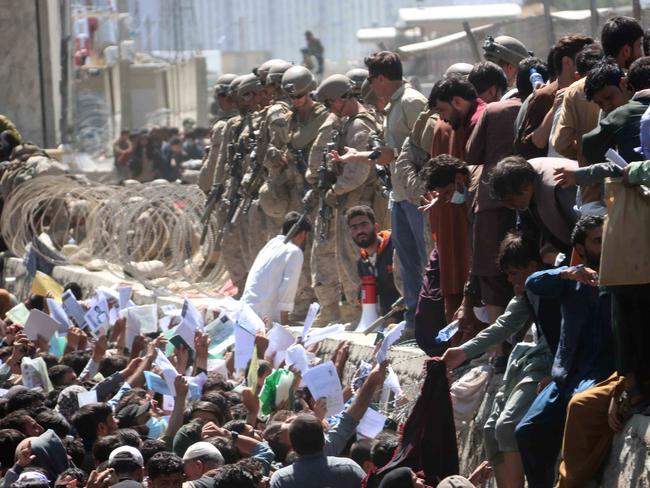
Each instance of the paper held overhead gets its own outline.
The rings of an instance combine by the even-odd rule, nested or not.
[[[39,271],[37,271],[32,284],[31,290],[32,294],[40,296],[46,296],[49,291],[55,300],[61,302],[64,289],[61,285],[48,275]]]
[[[59,323],[48,315],[37,309],[32,309],[29,313],[25,326],[24,332],[30,340],[35,341],[40,337],[49,343],[54,334],[59,329]]]

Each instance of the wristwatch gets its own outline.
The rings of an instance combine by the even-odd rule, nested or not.
[[[230,431],[231,438],[235,443],[238,440],[239,434],[238,432],[234,431]]]

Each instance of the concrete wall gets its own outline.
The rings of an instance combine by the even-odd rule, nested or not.
[[[60,34],[59,9],[57,0],[3,0],[0,12],[0,44],[5,46],[3,68],[0,72],[0,111],[14,122],[25,139],[30,140],[42,146],[53,147],[59,142],[59,128],[60,106],[59,90],[60,72]]]

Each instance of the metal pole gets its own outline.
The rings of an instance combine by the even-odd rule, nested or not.
[[[476,62],[480,62],[482,60],[476,39],[474,35],[468,22],[463,20],[463,27],[466,33],[467,39],[469,43],[472,53]]]
[[[641,21],[641,11],[640,0],[632,0],[633,11],[633,15],[636,20]]]
[[[591,24],[591,34],[594,39],[598,37],[599,16],[596,5],[596,0],[590,0]]]
[[[555,43],[555,39],[553,23],[551,15],[551,4],[550,0],[543,0],[544,12],[545,23],[547,38],[548,48],[550,49]]]

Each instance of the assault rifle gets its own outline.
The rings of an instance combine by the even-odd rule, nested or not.
[[[315,193],[314,189],[309,189],[302,199],[303,207],[303,212],[300,216],[298,221],[293,225],[285,237],[284,242],[286,244],[295,236],[299,229],[301,225],[312,211],[314,207],[314,193]]]
[[[337,145],[333,142],[329,142],[323,150],[321,163],[318,170],[318,183],[317,187],[319,192],[319,224],[318,228],[319,240],[324,241],[328,239],[330,222],[333,216],[332,208],[326,203],[326,195],[336,181],[336,175],[330,171],[327,164],[329,152],[335,149]]]
[[[388,167],[383,165],[375,164],[375,169],[378,180],[378,185],[381,193],[384,198],[388,198],[392,189],[392,185],[390,171]],[[370,136],[370,140],[367,148],[373,152],[369,155],[369,159],[375,160],[381,155],[381,148],[385,146],[380,136],[378,133],[374,133]]]

